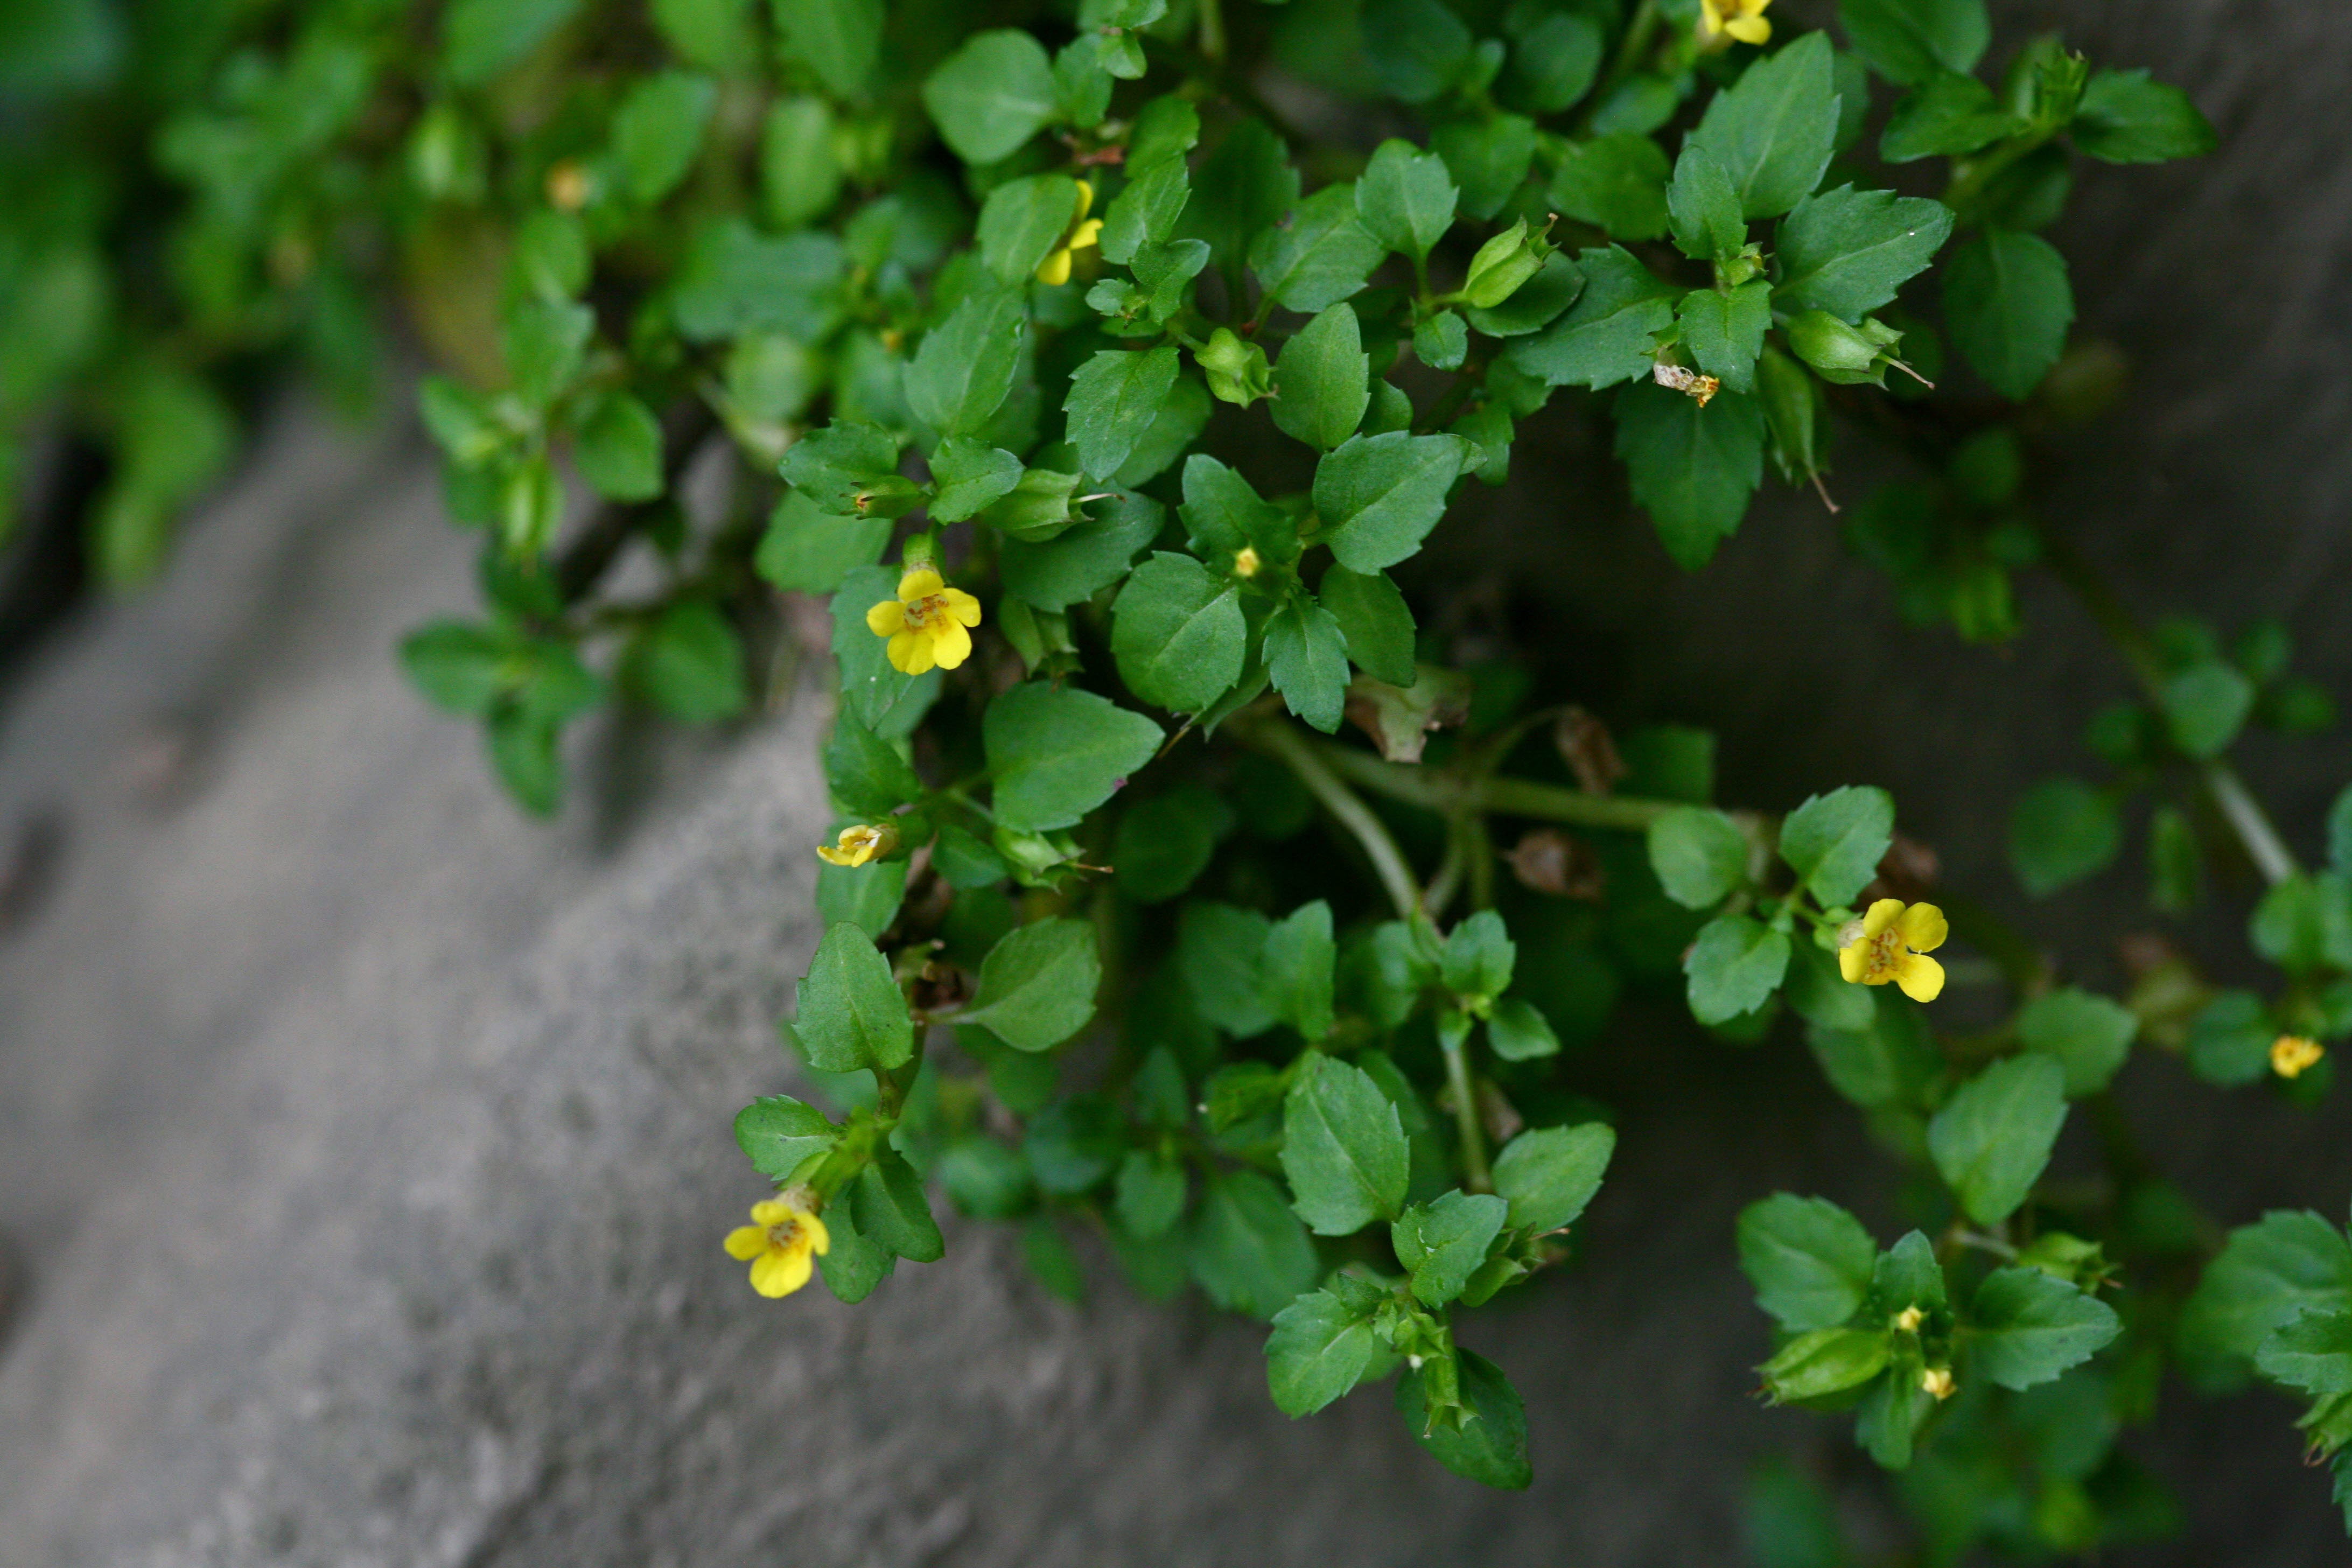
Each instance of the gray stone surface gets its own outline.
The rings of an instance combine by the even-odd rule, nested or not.
[[[1578,1071],[1623,1107],[1624,1152],[1589,1226],[1590,1260],[1470,1330],[1528,1394],[1539,1481],[1524,1498],[1486,1495],[1423,1461],[1373,1392],[1296,1425],[1265,1404],[1254,1331],[1197,1306],[1143,1307],[1106,1277],[1081,1309],[1043,1296],[1000,1233],[956,1226],[944,1264],[904,1270],[864,1307],[754,1299],[715,1244],[757,1186],[723,1133],[734,1106],[784,1081],[772,1026],[806,949],[819,703],[809,697],[727,739],[697,742],[622,727],[583,740],[583,796],[552,829],[524,824],[496,796],[467,727],[435,717],[401,687],[387,653],[401,629],[469,599],[467,543],[440,522],[428,463],[405,434],[358,447],[297,416],[281,421],[157,594],[89,613],[50,648],[0,719],[0,823],[61,823],[63,851],[0,941],[0,1221],[30,1290],[0,1354],[0,1563],[66,1565],[1017,1564],[1357,1563],[1685,1564],[1734,1560],[1736,1481],[1755,1455],[1794,1445],[1845,1475],[1856,1467],[1837,1425],[1759,1410],[1745,1395],[1765,1340],[1727,1245],[1737,1205],[1776,1184],[1869,1198],[1886,1170],[1792,1048],[1731,1054],[1637,1013]],[[2231,145],[2201,170],[2088,171],[2069,231],[2086,321],[2135,356],[2135,399],[2075,446],[2053,510],[2145,609],[2289,610],[2312,670],[2352,696],[2347,532],[2352,225],[2352,13],[2298,2],[2077,4],[2009,12],[2064,24],[2102,56],[2189,81]],[[2074,736],[2122,677],[2063,600],[2035,596],[2035,634],[2011,656],[1906,629],[1801,499],[1763,507],[1711,572],[1680,579],[1612,505],[1557,502],[1592,492],[1567,444],[1533,452],[1463,570],[1545,574],[1558,656],[1602,711],[1719,726],[1728,795],[1769,806],[1849,777],[1889,784],[1964,885],[1998,890],[2000,814],[2021,781],[2084,762]],[[2352,1561],[2277,1401],[2256,1395],[2215,1406],[2176,1399],[2138,1448],[2189,1501],[2185,1540],[2117,1561],[2294,1568]],[[2347,1119],[2199,1091],[2158,1061],[2126,1079],[2159,1163],[2235,1222],[2281,1202],[2341,1211],[2352,1177]],[[2071,964],[2099,973],[2131,891],[2125,873],[2035,914]],[[2303,844],[2347,768],[2334,742],[2252,753]]]

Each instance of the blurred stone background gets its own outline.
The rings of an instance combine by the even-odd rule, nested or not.
[[[715,1241],[758,1185],[723,1132],[736,1105],[784,1084],[772,1029],[807,949],[823,701],[812,689],[734,736],[691,738],[623,719],[583,738],[576,799],[553,828],[524,823],[495,792],[469,727],[437,717],[403,687],[389,650],[408,626],[470,602],[470,542],[442,522],[429,453],[404,424],[354,436],[291,408],[272,419],[242,479],[205,509],[162,588],[79,610],[20,666],[0,710],[0,1562],[28,1564],[814,1564],[1712,1563],[1737,1561],[1738,1485],[1767,1452],[1853,1473],[1844,1424],[1761,1411],[1747,1396],[1767,1335],[1730,1254],[1730,1217],[1752,1195],[1783,1184],[1872,1205],[1886,1168],[1792,1042],[1731,1053],[1659,1016],[1629,1013],[1578,1070],[1622,1110],[1620,1162],[1588,1225],[1589,1259],[1469,1331],[1527,1394],[1538,1480],[1523,1497],[1489,1495],[1424,1461],[1373,1391],[1294,1425],[1265,1399],[1257,1331],[1192,1302],[1151,1308],[1103,1271],[1082,1308],[1046,1298],[998,1232],[956,1226],[946,1263],[904,1270],[858,1310],[811,1292],[780,1307],[751,1297]],[[2053,25],[2104,63],[2148,66],[2188,87],[2224,137],[2204,163],[2152,170],[2084,165],[2060,242],[2074,261],[2083,334],[2113,339],[2134,364],[2132,392],[2075,446],[2048,510],[2143,614],[2286,615],[2303,668],[2351,700],[2352,468],[2352,11],[2304,0],[2067,0],[2002,7],[1997,53]],[[1849,780],[1886,784],[1958,885],[2021,913],[1999,847],[2010,799],[2047,772],[2091,769],[2078,733],[2126,678],[2069,602],[2034,585],[2022,644],[1996,651],[1905,627],[1812,499],[1773,490],[1706,574],[1677,574],[1557,424],[1439,564],[1504,583],[1588,704],[1615,722],[1675,719],[1720,733],[1724,798],[1775,808]],[[2159,1429],[2133,1445],[2185,1498],[2187,1533],[2116,1563],[2265,1568],[2352,1563],[2323,1477],[2301,1468],[2285,1403],[2257,1393],[2215,1405],[2169,1396]],[[2168,1059],[2142,1058],[2121,1085],[2165,1171],[2233,1224],[2284,1204],[2340,1214],[2352,1186],[2352,1115],[2197,1089]],[[2075,972],[2105,979],[2140,905],[2130,863],[2031,915]],[[2338,738],[2245,748],[2247,769],[2306,855],[2347,760]],[[2244,900],[2234,896],[2206,928],[2229,952]]]

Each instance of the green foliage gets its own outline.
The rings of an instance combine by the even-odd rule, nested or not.
[[[2121,1003],[2065,982],[2080,944],[2003,937],[1953,889],[1952,987],[2014,994],[1982,1026],[1843,979],[1837,942],[1878,879],[1914,901],[1921,869],[1882,790],[1831,786],[1784,816],[1716,808],[1711,738],[1560,714],[1588,694],[1469,604],[1462,544],[1441,542],[1466,480],[1505,484],[1523,426],[1559,451],[1613,452],[1668,556],[1696,571],[1738,532],[1766,473],[1823,491],[1838,441],[1879,438],[1915,469],[1843,520],[1915,622],[2006,640],[2044,546],[2032,493],[2088,383],[2063,363],[2075,301],[2052,229],[2074,178],[2210,150],[2212,131],[2179,90],[2033,38],[2000,59],[1980,0],[1842,0],[1843,54],[1786,17],[1766,47],[1701,47],[1691,5],[1371,0],[1339,17],[1137,0],[1035,6],[461,0],[451,5],[250,7],[196,37],[53,5],[6,60],[12,136],[0,186],[0,475],[40,430],[97,444],[108,476],[83,519],[103,579],[133,583],[167,560],[176,518],[228,471],[257,369],[299,362],[349,402],[373,381],[375,303],[397,308],[440,364],[417,393],[455,520],[480,536],[482,607],[417,629],[397,657],[423,697],[480,728],[494,773],[528,811],[561,811],[571,729],[618,693],[682,724],[730,722],[781,704],[814,611],[830,625],[834,830],[872,829],[878,858],[817,875],[823,935],[786,1039],[847,1115],[770,1095],[735,1124],[756,1174],[824,1209],[828,1288],[853,1301],[944,1248],[925,1182],[973,1217],[1010,1222],[1047,1290],[1080,1294],[1070,1236],[1092,1227],[1146,1295],[1185,1289],[1270,1323],[1268,1388],[1296,1415],[1391,1375],[1408,1431],[1442,1464],[1489,1486],[1528,1484],[1528,1415],[1501,1370],[1456,1345],[1458,1318],[1571,1257],[1613,1149],[1587,1053],[1622,1047],[1615,999],[1681,990],[1718,1049],[1807,1050],[1901,1169],[1899,1205],[1924,1226],[1885,1250],[1843,1209],[1781,1194],[1742,1215],[1737,1247],[1780,1333],[1763,1367],[1774,1400],[1846,1408],[1948,1562],[2000,1517],[2045,1555],[2117,1539],[2122,1356],[2078,1365],[2128,1330],[2133,1380],[2153,1379],[2171,1317],[2187,1358],[2233,1358],[2323,1403],[2307,1423],[2323,1453],[2347,1436],[2352,1250],[2314,1216],[2275,1215],[2234,1236],[2183,1306],[2197,1219],[2166,1213],[2139,1172],[2052,1194],[2039,1185],[2070,1100],[2104,1092],[2142,1041],[2213,1082],[2326,1094],[2328,1063],[2279,1079],[2273,1041],[2352,1034],[2352,793],[2331,818],[2327,866],[2304,869],[2230,766],[2242,736],[2324,729],[2332,712],[2279,628],[2166,625],[2129,641],[2141,698],[2095,736],[2110,781],[2051,780],[2014,803],[2009,847],[2029,893],[2053,893],[2123,857],[2148,792],[2159,903],[2234,896],[2229,832],[2267,882],[2248,934],[2284,977],[2270,992],[2218,992],[2183,959],[2151,968]],[[1404,130],[1368,156],[1237,104],[1306,53],[1344,104],[1311,121]],[[1843,1552],[1797,1490],[1772,1482],[1753,1514],[1766,1561],[1827,1565]],[[979,610],[901,604],[901,578],[928,568]],[[1998,395],[1930,394],[1949,345]],[[913,674],[867,617],[928,628]],[[1873,158],[1870,75],[1898,88]],[[1608,479],[1559,501],[1606,522]]]

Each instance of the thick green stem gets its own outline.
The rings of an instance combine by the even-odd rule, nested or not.
[[[1234,735],[1289,767],[1309,792],[1360,845],[1401,918],[1410,920],[1421,910],[1420,889],[1405,858],[1383,823],[1295,730],[1279,721],[1233,724]]]
[[[1474,1088],[1468,1066],[1465,1034],[1462,1039],[1451,1042],[1441,1041],[1461,1147],[1464,1188],[1475,1194],[1492,1191],[1492,1183]]]

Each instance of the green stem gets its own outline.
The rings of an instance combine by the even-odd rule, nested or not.
[[[1473,799],[1480,811],[1549,820],[1593,827],[1644,832],[1654,821],[1677,807],[1675,802],[1612,795],[1597,795],[1567,786],[1511,778],[1496,778],[1484,781]]]
[[[1412,920],[1422,907],[1419,887],[1410,867],[1384,824],[1294,729],[1279,721],[1231,725],[1234,735],[1286,765],[1315,797],[1359,842],[1401,918]]]
[[[1460,1142],[1465,1189],[1477,1194],[1492,1191],[1492,1181],[1485,1147],[1484,1131],[1478,1118],[1476,1101],[1467,1062],[1466,1032],[1460,1042],[1441,1042]]]
[[[1592,116],[1607,100],[1611,89],[1635,69],[1643,52],[1648,48],[1660,21],[1656,0],[1640,0],[1605,75],[1588,97],[1585,108],[1576,122],[1579,132],[1589,129]]]
[[[2202,778],[2219,810],[2234,830],[2250,858],[2268,883],[2276,885],[2296,875],[2299,868],[2296,859],[2233,768],[2217,758],[2202,764]]]
[[[1208,59],[1220,65],[1224,61],[1226,51],[1226,37],[1222,13],[1221,0],[1200,0],[1198,30],[1199,47],[1202,54]]]

